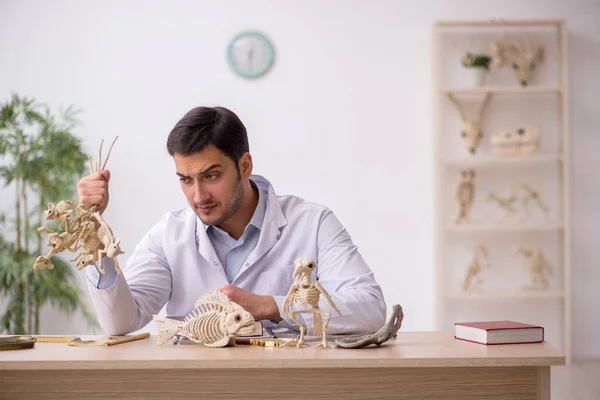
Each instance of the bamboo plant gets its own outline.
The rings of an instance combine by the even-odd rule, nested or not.
[[[0,106],[0,175],[4,184],[3,192],[15,193],[4,198],[14,198],[14,204],[0,214],[0,298],[8,302],[0,321],[0,333],[17,334],[40,334],[40,311],[44,305],[49,304],[68,315],[80,310],[92,329],[98,326],[95,318],[85,306],[78,288],[74,268],[71,264],[56,255],[52,257],[53,270],[33,270],[35,258],[42,253],[45,242],[37,229],[41,224],[58,231],[58,225],[44,219],[43,212],[47,207],[47,203],[72,198],[77,181],[85,171],[87,158],[82,149],[81,140],[72,133],[78,123],[73,107],[63,110],[57,118],[46,105],[38,103],[33,99],[13,94],[10,100]],[[0,207],[6,208],[6,204],[2,202]]]

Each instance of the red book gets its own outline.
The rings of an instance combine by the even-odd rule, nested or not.
[[[534,343],[539,343],[544,341],[544,328],[540,326],[511,321],[480,321],[478,322],[459,322],[455,323],[455,338],[457,339],[484,344],[511,344]]]

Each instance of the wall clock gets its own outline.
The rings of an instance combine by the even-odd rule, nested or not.
[[[264,35],[255,31],[245,31],[235,36],[230,43],[227,50],[227,59],[230,66],[234,72],[240,76],[251,79],[258,78],[266,74],[274,63],[274,48],[270,40]]]

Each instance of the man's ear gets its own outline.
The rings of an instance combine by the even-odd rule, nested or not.
[[[252,157],[250,153],[246,152],[241,156],[239,161],[238,164],[240,172],[243,178],[249,178],[251,175],[253,170],[253,166]]]

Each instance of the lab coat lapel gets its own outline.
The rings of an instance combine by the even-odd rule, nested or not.
[[[287,223],[273,188],[269,185],[266,211],[261,230],[259,239],[255,248],[250,254],[235,278],[234,282],[249,268],[255,263],[275,245],[281,236],[281,230]]]
[[[200,254],[208,263],[210,268],[215,269],[215,273],[220,273],[224,278],[227,283],[227,277],[223,267],[220,263],[219,259],[204,226],[200,220],[196,217],[196,239],[198,242],[198,250]]]

